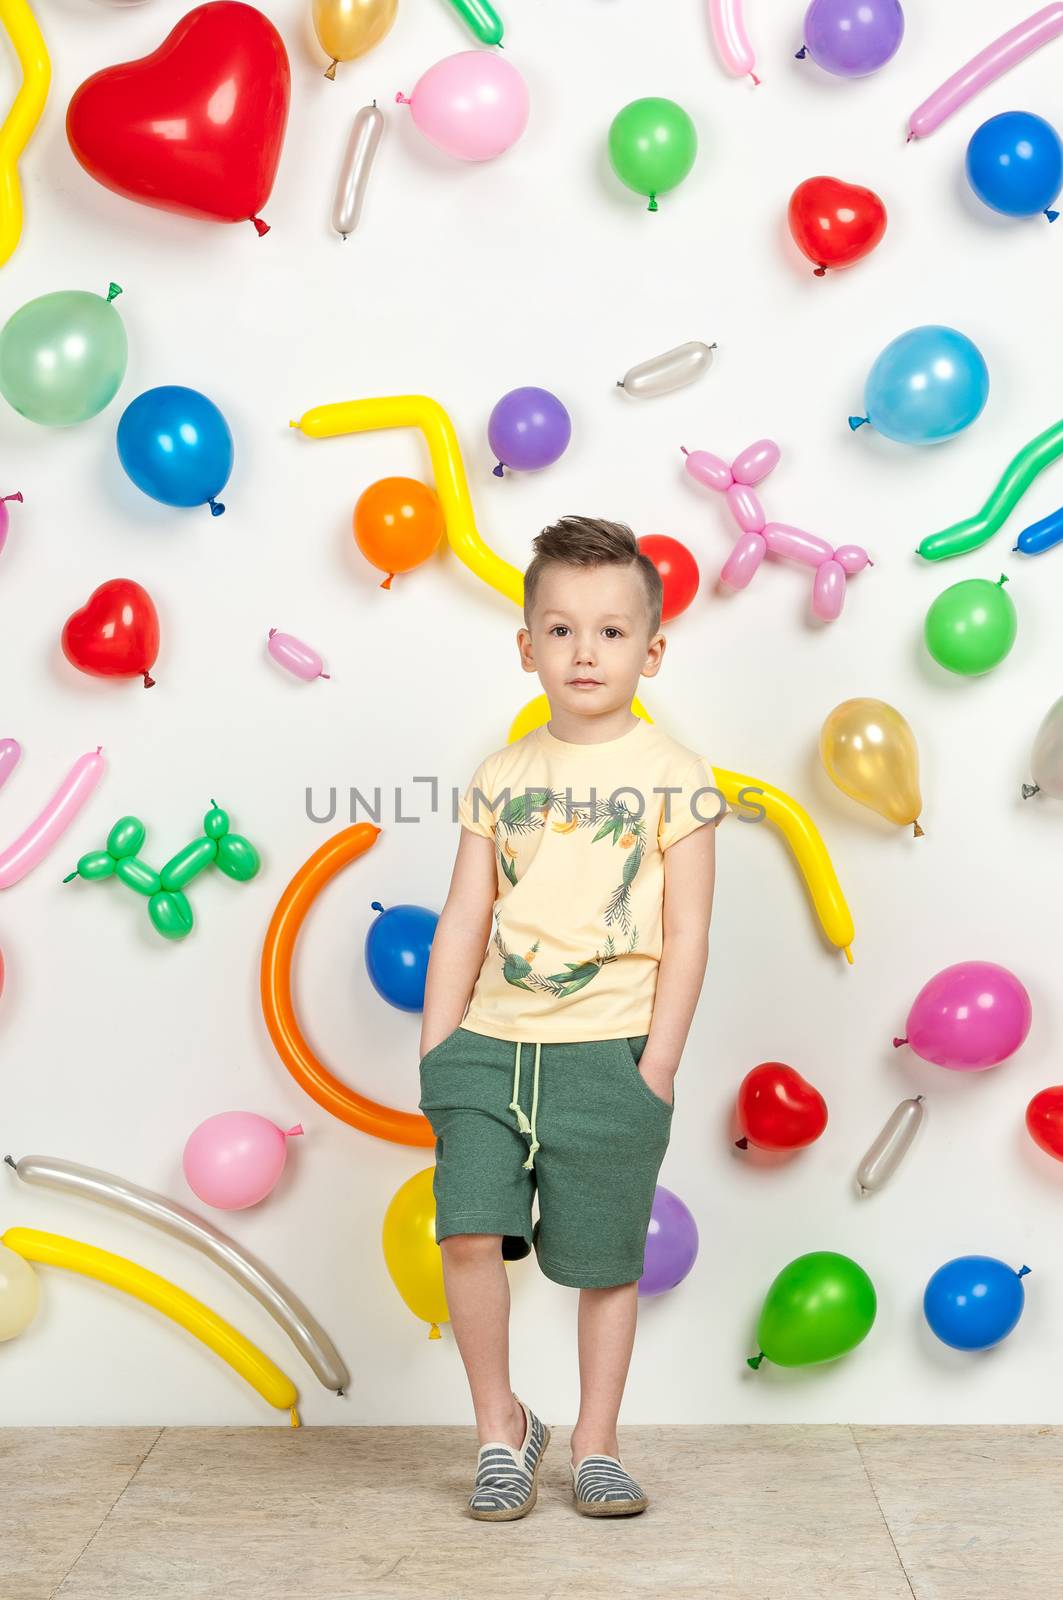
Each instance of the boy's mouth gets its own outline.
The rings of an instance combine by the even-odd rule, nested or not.
[[[577,678],[570,681],[570,686],[574,687],[589,688],[602,686],[601,681],[589,678]]]

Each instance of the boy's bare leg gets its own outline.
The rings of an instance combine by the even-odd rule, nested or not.
[[[570,1439],[573,1464],[589,1454],[605,1454],[618,1457],[617,1422],[632,1352],[637,1320],[637,1282],[606,1288],[584,1288],[579,1291],[578,1340],[581,1400],[579,1414]]]
[[[510,1292],[507,1272],[502,1255],[502,1240],[500,1235],[455,1234],[440,1241],[444,1281],[452,1328],[468,1376],[480,1445],[494,1441],[506,1443],[519,1451],[526,1432],[524,1414],[514,1398],[509,1377],[509,1336]]]

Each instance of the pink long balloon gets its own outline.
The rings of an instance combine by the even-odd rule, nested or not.
[[[7,781],[21,757],[21,747],[17,741],[11,738],[0,739],[0,788]]]
[[[1035,51],[1063,33],[1063,3],[1053,3],[1028,17],[990,44],[955,73],[911,114],[908,126],[908,140],[925,137],[975,95]]]
[[[752,46],[746,31],[743,14],[743,0],[709,0],[709,19],[715,45],[725,69],[735,76],[750,75],[755,86],[761,82],[754,71],[755,58]]]
[[[309,681],[319,678],[327,679],[330,675],[324,672],[322,658],[316,650],[294,636],[270,628],[268,639],[268,649],[271,656],[277,663],[304,681]]]
[[[797,561],[816,568],[835,557],[834,550],[827,542],[818,536],[792,526],[771,521],[763,530],[764,535],[769,551],[776,556]]]
[[[70,825],[99,781],[106,764],[99,746],[96,751],[82,756],[73,766],[63,782],[36,818],[12,844],[0,854],[0,889],[6,889],[18,882],[39,864]]]

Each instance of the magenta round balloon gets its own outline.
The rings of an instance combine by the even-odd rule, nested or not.
[[[919,992],[908,1016],[907,1038],[894,1043],[907,1043],[923,1060],[954,1070],[985,1070],[1013,1055],[1026,1039],[1032,1020],[1032,1005],[1025,987],[1011,971],[993,963],[973,961],[955,964],[938,973]]]
[[[638,1280],[638,1294],[642,1296],[663,1293],[677,1286],[691,1270],[698,1253],[698,1231],[692,1212],[678,1196],[662,1185],[657,1184],[646,1242],[643,1276]]]

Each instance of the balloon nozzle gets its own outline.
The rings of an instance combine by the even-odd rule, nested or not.
[[[330,81],[335,81],[336,71],[338,64],[338,59],[333,59],[328,67],[324,72],[323,76]]]
[[[499,478],[504,477],[504,465],[500,461],[492,470],[493,475]]]
[[[807,54],[807,46],[802,46],[795,54],[794,59],[803,60]]]
[[[765,1357],[763,1352],[759,1352],[755,1357],[747,1358],[747,1365],[755,1370],[759,1370],[761,1364]]]
[[[1021,793],[1024,800],[1032,797],[1040,792],[1040,786],[1035,783],[1033,784],[1023,784],[1021,787]]]
[[[851,430],[855,432],[861,426],[869,424],[870,419],[866,416],[860,417],[852,415],[848,417],[848,424]]]
[[[212,516],[216,517],[224,513],[225,509],[224,504],[212,498],[207,503],[210,508]]]
[[[899,1048],[908,1043],[907,1037],[902,1038],[896,1037],[892,1039],[893,1048]]]
[[[148,688],[155,686],[156,679],[155,681],[146,670],[143,674],[143,687]]]
[[[742,1150],[748,1149],[749,1141],[747,1137],[743,1136],[743,1137],[735,1141],[735,1147]]]
[[[270,231],[270,225],[259,217],[252,215],[249,219],[254,226],[259,237],[263,236]]]
[[[917,819],[913,821],[913,837],[919,838],[925,836],[925,832]]]
[[[17,1165],[13,1157],[8,1153],[3,1158],[5,1163],[9,1165],[12,1169],[17,1171]]]
[[[819,277],[825,277],[827,270],[826,265],[821,263],[814,270],[813,275]]]

